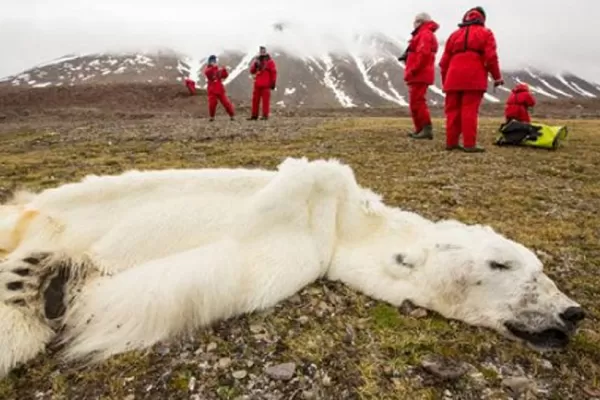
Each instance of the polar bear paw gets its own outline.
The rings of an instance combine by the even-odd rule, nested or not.
[[[0,263],[0,301],[10,305],[25,306],[40,296],[44,267],[45,261],[52,255],[49,253],[31,253],[27,257],[16,259],[8,259]]]

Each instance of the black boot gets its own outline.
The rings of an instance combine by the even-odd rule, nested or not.
[[[482,147],[478,145],[476,145],[472,147],[463,147],[462,151],[469,153],[474,153],[485,152],[485,148]]]
[[[410,135],[411,138],[416,139],[425,139],[432,140],[433,138],[433,132],[432,127],[431,125],[427,125],[423,127],[423,128],[420,132],[413,134]]]
[[[257,116],[252,116],[246,119],[250,121],[255,120],[253,121],[258,120],[258,117]]]

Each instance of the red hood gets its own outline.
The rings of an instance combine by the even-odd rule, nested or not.
[[[439,28],[439,24],[436,22],[432,20],[431,21],[427,21],[425,22],[421,25],[422,29],[428,29],[433,32],[436,32]]]
[[[486,20],[484,16],[478,11],[474,9],[473,9],[466,12],[463,18],[463,22],[458,26],[465,26],[473,24],[479,24],[484,25]]]
[[[529,89],[528,85],[523,83],[519,83],[513,88],[513,92],[517,93],[518,92],[522,92],[529,91]]]

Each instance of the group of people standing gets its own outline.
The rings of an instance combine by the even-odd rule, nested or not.
[[[492,76],[494,88],[505,84],[500,70],[495,37],[492,31],[486,27],[486,13],[482,7],[474,7],[466,12],[459,26],[448,38],[439,64],[445,100],[444,109],[446,121],[446,150],[460,149],[467,152],[479,152],[486,151],[477,142],[478,119],[479,109],[488,85],[488,75]],[[405,72],[404,79],[409,89],[409,103],[415,131],[408,134],[415,139],[433,139],[433,131],[430,113],[427,105],[426,94],[429,86],[435,83],[435,61],[439,46],[435,33],[440,27],[427,13],[421,13],[415,16],[412,38],[405,52],[398,60],[405,63]],[[528,109],[536,104],[526,84],[520,84],[515,86],[507,101],[504,115],[507,120],[515,119],[524,122],[530,122]],[[463,145],[458,144],[462,133]]]
[[[459,26],[448,38],[439,64],[445,100],[444,110],[446,119],[446,150],[460,149],[467,152],[480,152],[485,151],[477,142],[478,119],[479,109],[488,85],[488,75],[492,76],[494,88],[504,84],[499,65],[495,35],[486,25],[486,13],[482,7],[474,7],[466,12]],[[439,45],[435,33],[440,27],[426,12],[415,16],[412,37],[406,50],[397,60],[405,63],[404,79],[409,89],[409,104],[415,130],[408,135],[415,139],[433,139],[433,127],[426,97],[428,89],[435,81],[435,63]],[[262,105],[262,120],[269,119],[271,91],[276,88],[277,76],[276,64],[264,46],[260,46],[259,53],[250,63],[250,73],[254,79],[251,114],[248,120],[258,120],[260,105]],[[214,120],[218,101],[223,105],[230,118],[234,119],[234,107],[226,94],[223,82],[228,76],[227,68],[218,66],[216,56],[211,55],[204,70],[207,86],[210,122]],[[528,109],[537,103],[526,84],[517,84],[506,102],[505,115],[507,120],[514,120],[530,123]],[[195,95],[195,82],[187,78],[186,83],[190,91]],[[463,143],[459,143],[461,134]]]
[[[273,59],[267,51],[266,46],[260,46],[258,55],[252,60],[249,70],[254,79],[251,115],[247,120],[258,120],[260,108],[262,104],[262,115],[260,119],[265,120],[269,119],[271,91],[276,88],[277,76],[277,68]],[[207,65],[204,70],[204,74],[207,84],[207,89],[209,113],[209,120],[214,121],[216,110],[218,103],[222,105],[231,119],[234,120],[235,114],[234,106],[228,97],[223,82],[229,75],[226,67],[218,65],[217,58],[215,55],[210,55],[207,61]],[[185,83],[192,96],[196,93],[195,82],[189,78],[186,78]]]

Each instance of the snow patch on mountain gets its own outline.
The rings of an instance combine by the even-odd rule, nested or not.
[[[249,67],[249,65],[254,57],[255,56],[251,53],[246,53],[245,55],[235,68],[231,71],[230,72],[228,77],[224,82],[225,86],[231,82],[237,78],[241,73]]]
[[[571,83],[567,81],[565,77],[564,77],[560,74],[556,74],[555,77],[562,83],[574,92],[586,97],[596,97],[588,92],[583,90],[582,89],[577,87]]]
[[[334,68],[334,64],[331,57],[328,55],[326,55],[321,57],[325,66],[321,66],[313,57],[312,60],[324,73],[323,81],[326,86],[333,91],[336,98],[342,106],[347,108],[356,107],[351,97],[346,94],[340,87],[340,83],[333,77],[332,73]]]
[[[374,84],[369,76],[365,65],[361,59],[356,54],[352,54],[351,56],[359,70],[366,85],[370,88],[376,93],[383,98],[387,100],[402,106],[408,106],[408,103],[403,99],[398,99],[379,88]]]

